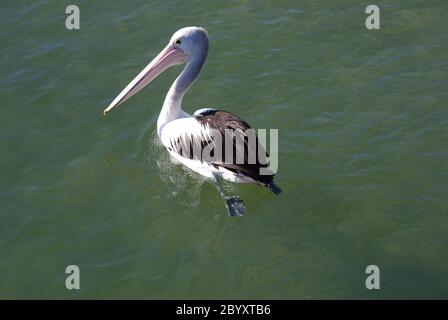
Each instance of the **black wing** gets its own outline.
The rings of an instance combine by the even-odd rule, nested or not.
[[[269,156],[259,141],[255,130],[251,128],[247,122],[235,115],[229,112],[213,109],[204,109],[204,111],[199,113],[195,113],[195,118],[201,125],[205,129],[204,132],[210,132],[211,128],[213,133],[209,138],[203,140],[203,146],[213,143],[215,147],[218,147],[215,141],[228,142],[233,149],[230,155],[228,155],[229,151],[228,146],[224,143],[221,144],[221,151],[220,158],[213,157],[207,158],[202,157],[201,161],[205,161],[217,167],[222,167],[239,174],[247,176],[253,179],[257,184],[267,185],[273,180],[274,174],[264,175],[260,175],[260,169],[268,167],[268,164],[266,160]]]

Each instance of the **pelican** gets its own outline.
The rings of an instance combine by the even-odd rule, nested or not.
[[[261,174],[259,169],[267,167],[258,157],[252,162],[237,163],[233,154],[231,161],[224,157],[224,153],[216,152],[216,158],[213,151],[206,157],[184,152],[186,146],[197,147],[202,150],[207,146],[216,146],[218,140],[222,141],[228,138],[228,131],[233,129],[237,137],[252,129],[248,123],[230,112],[212,108],[199,109],[191,115],[182,110],[182,101],[185,94],[198,77],[208,56],[209,40],[207,31],[199,27],[187,27],[176,31],[165,48],[129,83],[104,111],[104,115],[133,96],[169,67],[176,65],[185,64],[184,68],[170,88],[165,99],[157,121],[157,133],[162,143],[173,158],[192,170],[210,179],[216,186],[225,203],[229,216],[242,216],[246,210],[243,202],[239,197],[228,196],[221,184],[221,180],[239,183],[250,183],[267,187],[275,194],[280,194],[281,190],[273,181],[275,173]],[[243,149],[236,146],[235,138],[231,140],[237,156],[242,156],[246,161],[248,156],[257,149],[265,152],[257,138],[255,147],[248,147],[246,142]]]

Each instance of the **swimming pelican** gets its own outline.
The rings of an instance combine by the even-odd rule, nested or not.
[[[181,105],[184,95],[199,75],[208,55],[209,40],[207,31],[199,27],[186,27],[175,32],[168,44],[121,92],[104,111],[104,115],[117,106],[121,104],[139,91],[164,71],[172,66],[182,64],[186,65],[169,90],[163,104],[157,123],[157,132],[162,143],[172,156],[187,167],[210,179],[215,183],[220,194],[224,200],[230,216],[241,215],[245,214],[245,205],[239,197],[231,197],[226,194],[220,182],[221,179],[239,183],[250,183],[268,187],[274,194],[278,194],[282,191],[273,181],[274,173],[266,174],[260,174],[260,169],[268,166],[257,158],[255,162],[249,163],[247,159],[251,152],[256,152],[255,149],[265,151],[256,139],[256,148],[247,147],[247,139],[243,149],[236,147],[236,139],[231,139],[236,156],[241,156],[245,159],[244,163],[236,163],[234,154],[231,161],[224,157],[224,153],[219,154],[219,158],[214,157],[214,150],[210,157],[198,156],[183,152],[185,146],[196,147],[203,149],[208,145],[216,146],[218,140],[222,141],[228,138],[228,129],[232,130],[240,135],[251,128],[247,122],[228,112],[210,108],[198,109],[192,116],[182,110]]]

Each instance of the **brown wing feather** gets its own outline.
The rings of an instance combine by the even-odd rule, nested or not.
[[[255,146],[255,150],[253,145],[248,143],[247,139],[242,138],[247,129],[252,129],[248,123],[232,113],[220,110],[209,109],[208,110],[196,115],[196,119],[205,127],[209,127],[218,131],[221,135],[221,141],[226,141],[223,139],[235,139],[227,134],[226,129],[231,129],[236,139],[240,134],[240,139],[244,139],[244,145],[233,142],[233,158],[231,163],[225,162],[225,150],[224,145],[222,151],[223,157],[222,161],[216,161],[216,159],[211,163],[216,167],[222,167],[239,174],[248,176],[253,179],[257,184],[266,185],[273,180],[274,174],[270,175],[260,175],[260,168],[267,167],[266,161],[260,162],[259,155],[268,155],[267,153],[260,144],[256,135],[255,136],[256,141]],[[237,155],[244,155],[244,164],[237,163]],[[255,163],[248,164],[249,154],[255,155]],[[201,159],[202,161],[206,161],[206,159]]]

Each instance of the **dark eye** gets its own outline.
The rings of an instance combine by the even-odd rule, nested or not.
[[[174,43],[175,45],[179,45],[183,42],[179,39],[178,39],[177,40],[176,39]]]

